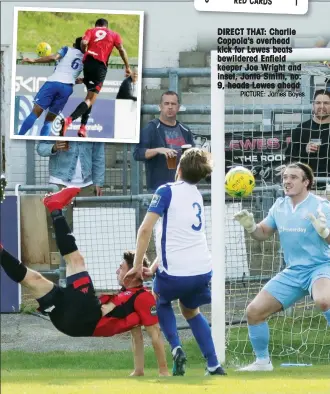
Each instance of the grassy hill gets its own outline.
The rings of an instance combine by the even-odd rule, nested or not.
[[[138,57],[139,35],[139,15],[93,14],[57,12],[45,12],[19,11],[18,18],[17,52],[34,52],[38,43],[44,41],[50,44],[53,52],[64,46],[71,46],[76,37],[82,36],[87,29],[93,27],[97,19],[104,18],[108,20],[110,28],[120,34],[123,40],[123,45],[126,50],[129,57]],[[114,50],[113,56],[118,56],[118,52]]]

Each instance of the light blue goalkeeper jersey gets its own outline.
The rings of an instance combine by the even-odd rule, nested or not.
[[[278,198],[270,210],[267,217],[264,219],[263,223],[279,232],[280,242],[284,255],[285,262],[287,267],[294,266],[306,266],[311,267],[326,263],[330,263],[330,246],[316,231],[307,215],[311,212],[316,218],[318,214],[317,209],[321,208],[322,212],[326,215],[328,227],[330,227],[330,204],[328,201],[310,193],[306,199],[293,208],[290,197]]]

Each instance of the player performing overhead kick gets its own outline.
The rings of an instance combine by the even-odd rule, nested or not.
[[[29,289],[40,305],[39,311],[47,313],[55,327],[63,333],[73,337],[108,337],[131,330],[133,342],[135,369],[132,375],[143,375],[144,361],[143,339],[141,329],[141,325],[145,326],[147,332],[151,338],[153,347],[157,358],[160,376],[168,376],[163,340],[159,329],[154,296],[142,286],[142,280],[136,280],[130,287],[124,288],[116,295],[104,295],[98,298],[95,293],[92,281],[86,269],[84,259],[78,249],[73,235],[61,211],[81,189],[77,188],[66,188],[55,194],[49,196],[44,199],[44,203],[51,214],[55,231],[57,245],[67,264],[67,288],[62,288],[49,281],[39,273],[28,268],[11,255],[0,245],[0,259],[2,268],[12,280]],[[125,251],[124,258],[117,271],[118,284],[122,285],[124,276],[133,265],[134,253]],[[142,262],[147,265],[145,255]]]
[[[272,314],[286,309],[305,296],[310,294],[317,306],[322,310],[329,326],[330,323],[330,203],[310,192],[313,181],[313,172],[308,165],[299,162],[287,165],[283,175],[283,184],[285,197],[278,198],[270,210],[267,217],[260,223],[256,224],[252,214],[245,210],[235,214],[235,218],[255,240],[262,241],[267,240],[278,230],[280,241],[287,267],[268,282],[247,308],[248,331],[250,339],[256,358],[255,362],[238,370],[242,371],[272,371],[273,367],[269,355],[269,328],[266,319]]]
[[[54,71],[41,88],[35,97],[33,110],[24,121],[17,135],[25,135],[33,126],[36,121],[44,111],[48,109],[44,124],[40,132],[40,136],[49,136],[53,122],[56,117],[63,109],[73,91],[73,87],[77,81],[76,80],[81,72],[83,67],[82,63],[83,55],[81,51],[81,37],[78,37],[73,45],[73,48],[63,47],[55,54],[49,56],[41,57],[36,59],[24,58],[23,63],[35,64],[44,63],[56,62],[56,66]]]
[[[126,276],[125,280],[129,284],[131,279],[141,278],[143,269],[143,258],[149,243],[153,228],[155,225],[158,268],[156,262],[149,271],[144,270],[144,275],[151,275],[156,271],[153,289],[157,299],[157,311],[161,328],[171,347],[173,358],[173,375],[185,375],[186,358],[178,334],[175,316],[172,306],[172,301],[179,300],[180,309],[189,325],[203,355],[207,361],[207,375],[226,375],[218,360],[208,322],[200,311],[199,306],[211,303],[210,281],[212,274],[212,263],[206,239],[203,198],[196,185],[201,180],[212,173],[212,164],[208,153],[194,147],[184,152],[180,159],[176,175],[176,182],[163,185],[156,190],[144,220],[139,229],[137,239],[137,244],[134,267]]]
[[[88,91],[85,100],[77,106],[70,116],[62,120],[62,126],[61,135],[65,136],[68,128],[72,122],[83,115],[88,118],[94,103],[106,77],[107,71],[108,61],[114,47],[116,47],[125,65],[125,75],[127,76],[131,74],[130,66],[128,60],[127,54],[122,44],[122,40],[119,34],[113,31],[108,28],[108,21],[104,19],[98,19],[95,24],[95,27],[87,30],[84,35],[82,40],[81,47],[84,53],[83,66],[84,77],[83,81]],[[86,126],[83,124],[78,132],[78,136],[83,137],[87,137]]]

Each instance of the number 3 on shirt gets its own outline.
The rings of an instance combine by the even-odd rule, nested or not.
[[[97,30],[95,34],[96,38],[94,41],[95,42],[99,41],[105,38],[107,34],[107,32],[103,30]]]
[[[197,217],[199,221],[198,225],[193,224],[192,226],[191,226],[193,230],[198,231],[200,231],[202,226],[202,220],[201,216],[202,212],[202,209],[199,203],[196,202],[192,204],[192,205],[195,211],[197,207],[197,211],[196,216]]]

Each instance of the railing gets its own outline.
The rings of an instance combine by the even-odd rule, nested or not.
[[[123,60],[119,57],[113,56],[111,56],[108,66],[108,68],[113,69],[120,69],[124,68]],[[35,52],[17,52],[16,59],[16,64],[22,64],[23,57],[24,58],[36,58],[37,56]],[[130,66],[133,67],[138,66],[138,58],[132,57],[128,59],[129,61]],[[51,66],[53,67],[54,62],[50,62],[48,63],[37,63],[37,65],[46,66]]]
[[[76,197],[73,201],[74,206],[79,207],[79,204],[84,203],[93,203],[93,206],[97,205],[102,207],[102,204],[116,204],[120,203],[124,204],[131,203],[131,206],[135,208],[136,228],[136,232],[143,219],[141,216],[141,207],[144,212],[151,201],[153,194],[140,194],[138,195],[108,196],[90,197]],[[55,185],[16,185],[15,188],[6,187],[5,193],[10,193],[15,192],[16,195],[20,196],[20,192],[29,192],[33,194],[37,192],[56,192],[60,189]],[[261,193],[255,201],[256,209],[261,209],[262,203],[262,198],[263,194],[267,199],[271,195],[272,200],[282,195],[282,188],[278,185],[272,185],[274,186],[255,187],[254,192],[258,194]],[[66,265],[64,259],[61,258],[59,269],[39,271],[43,274],[48,275],[54,275],[59,277],[60,285],[64,285],[66,276]],[[211,198],[211,192],[208,190],[201,190],[201,193],[206,204],[210,204]],[[229,203],[233,201],[233,199],[228,197],[227,202]],[[113,206],[106,205],[110,210]],[[63,209],[64,217],[67,211]]]
[[[95,257],[99,258],[99,250],[103,250],[106,244],[102,237],[111,233],[111,227],[115,226],[119,237],[113,241],[116,249],[126,244],[126,240],[130,239],[133,249],[135,244],[135,236],[131,237],[134,229],[127,224],[136,222],[135,235],[152,197],[151,193],[138,195],[86,197],[77,197],[72,201],[77,210],[76,220],[73,225],[73,232],[78,235],[79,249],[81,244],[85,246],[81,250],[83,254],[88,251],[89,239],[89,232],[97,234],[97,242],[90,244],[95,246]],[[224,282],[229,294],[226,299],[228,310],[232,313],[232,300],[236,293],[239,298],[241,293],[247,287],[253,292],[257,291],[260,285],[266,282],[280,269],[284,268],[284,262],[281,250],[278,246],[275,239],[269,241],[265,256],[259,252],[255,254],[251,248],[251,241],[243,236],[237,245],[236,237],[229,237],[226,242],[229,248],[227,265],[228,271]],[[262,187],[256,187],[250,197],[238,201],[226,196],[226,204],[229,208],[232,203],[241,202],[242,209],[248,209],[255,213],[257,222],[266,216],[270,208],[276,199],[284,194],[280,184]],[[23,198],[22,192],[56,192],[59,188],[54,185],[44,185],[40,186],[28,185],[17,185],[16,188],[6,188],[5,193],[13,192]],[[40,274],[57,278],[59,285],[65,287],[66,283],[66,263],[61,257],[59,267],[55,269],[40,270]],[[213,243],[214,237],[211,233],[211,215],[209,207],[211,200],[211,192],[201,190],[208,213],[205,211],[207,241]],[[97,275],[102,277],[106,271],[115,272],[117,261],[107,260],[109,254],[108,252],[99,259],[100,268]],[[114,211],[118,208],[135,208],[135,221],[129,220],[126,212],[121,212],[122,216],[116,217]],[[236,317],[243,312],[242,306],[239,302],[234,314],[235,318],[227,318],[227,324],[234,325],[242,322],[241,318]],[[237,225],[227,216],[227,224],[226,235],[238,233]],[[108,208],[100,214],[89,213],[88,203],[92,204],[91,208]],[[178,315],[178,329],[184,329],[188,328],[185,322]],[[93,261],[94,251],[92,245],[92,251],[88,258],[87,265]],[[330,178],[315,178],[319,182],[330,182]],[[247,261],[243,264],[242,250],[246,250]],[[210,316],[210,306],[205,306],[203,312]],[[116,291],[112,281],[107,291]],[[99,218],[98,214],[104,216],[103,222],[98,222]],[[82,223],[84,228],[80,230],[80,238],[78,229]],[[146,286],[151,287],[152,283],[147,281]],[[119,220],[118,224],[109,219]],[[237,268],[233,268],[233,264],[238,264]],[[88,230],[91,226],[95,230]],[[84,232],[88,232],[85,239]],[[105,257],[107,264],[103,262]],[[84,242],[86,238],[88,245]],[[290,314],[290,310],[286,313]]]
[[[211,72],[209,67],[203,68],[166,68],[144,69],[142,72],[143,78],[169,78],[169,89],[175,91],[181,96],[180,79],[190,77],[210,77]],[[229,115],[254,114],[261,114],[263,118],[263,130],[265,133],[274,131],[275,126],[274,121],[275,115],[285,113],[287,106],[283,105],[238,105],[237,106],[229,105],[225,105],[225,114]],[[298,113],[306,115],[311,114],[312,109],[311,100],[313,93],[313,75],[302,75],[302,85],[309,88],[305,90],[305,96],[302,100],[302,104],[290,106],[290,113]],[[137,195],[141,193],[142,166],[136,161],[131,159],[130,164],[131,177],[130,186],[130,191],[132,195]],[[30,163],[34,163],[34,143],[28,141],[27,146],[27,183],[35,183],[34,166]],[[179,113],[184,114],[197,114],[208,115],[212,112],[210,105],[182,105]],[[193,127],[194,133],[203,136],[210,136],[210,129],[207,125],[195,123]],[[158,105],[152,105],[146,104],[142,106],[142,114],[150,114],[155,115],[159,113]],[[123,165],[127,167],[128,163],[128,151],[132,156],[135,145],[131,144],[125,147],[126,156],[123,159]],[[19,114],[19,106],[16,102],[16,110],[15,118],[17,121]],[[233,126],[241,127],[241,125],[236,125],[230,124],[232,130]],[[124,188],[129,186],[125,183]]]
[[[144,69],[142,74],[144,78],[169,78],[169,90],[174,90],[178,95],[181,100],[180,78],[185,77],[211,77],[211,71],[210,66],[206,68],[166,68]],[[270,105],[256,106],[252,105],[236,106],[225,106],[225,113],[230,115],[247,114],[262,114],[263,116],[264,131],[272,131],[274,127],[272,120],[275,114],[280,114],[287,108],[282,105]],[[304,90],[306,96],[302,98],[303,107],[301,105],[290,107],[290,113],[299,113],[310,114],[312,107],[310,103],[313,96],[313,89],[314,79],[313,75],[302,75],[302,85],[309,88]],[[181,112],[187,114],[211,114],[211,106],[198,105],[194,106],[192,105],[182,106]],[[158,114],[159,110],[158,105],[142,105],[142,114]],[[253,72],[244,72],[246,75]],[[241,70],[238,75],[243,73]]]

